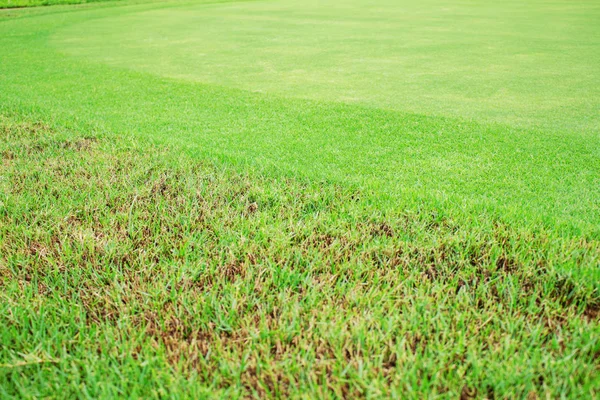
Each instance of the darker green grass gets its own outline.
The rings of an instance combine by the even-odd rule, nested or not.
[[[77,4],[81,4],[94,3],[102,1],[117,1],[115,0],[0,0],[0,9],[7,8],[17,8],[32,7],[43,6],[60,5]]]

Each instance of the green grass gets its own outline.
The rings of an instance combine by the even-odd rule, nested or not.
[[[302,2],[281,0],[241,2],[108,3],[84,7],[0,12],[0,337],[0,397],[414,397],[596,397],[600,343],[600,161],[597,23],[600,10],[594,2],[504,3],[500,6],[480,2],[408,4],[393,2]]]
[[[202,162],[132,139],[80,134],[14,118],[1,119],[3,172],[0,222],[2,281],[0,389],[5,396],[42,397],[55,395],[80,397],[225,395],[290,396],[424,396],[435,392],[454,398],[464,390],[490,396],[558,395],[591,396],[599,383],[596,371],[600,340],[597,320],[600,304],[595,283],[572,271],[599,263],[598,243],[556,240],[547,232],[528,233],[494,221],[469,226],[442,215],[383,211],[364,200],[364,193],[329,183],[317,183],[238,172]]]
[[[544,2],[471,2],[453,4],[436,0],[421,2],[381,0],[374,4],[365,0],[305,2],[288,0],[232,3],[214,6],[192,4],[184,7],[153,9],[70,24],[52,36],[52,44],[65,53],[106,64],[184,80],[214,84],[279,95],[367,105],[371,107],[438,116],[442,115],[523,126],[539,126],[556,130],[600,130],[600,87],[595,83],[600,71],[597,19],[600,15],[600,6],[594,2],[556,2],[550,7]]]
[[[109,1],[107,0],[0,0],[0,9],[7,8],[16,8],[31,7],[42,6],[59,5],[76,4],[80,4],[93,3],[101,1]]]

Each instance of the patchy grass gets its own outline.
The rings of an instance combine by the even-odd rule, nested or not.
[[[307,1],[130,0],[90,5],[3,10],[0,19],[0,398],[243,397],[274,398],[434,397],[447,398],[595,398],[600,384],[600,203],[598,41],[600,7],[592,1],[546,3],[539,0],[496,3],[381,1]]]
[[[521,230],[493,220],[470,223],[441,214],[380,210],[360,190],[327,182],[280,178],[213,165],[134,138],[82,133],[12,113],[0,117],[0,327],[0,397],[151,397],[233,396],[256,397],[425,397],[437,394],[444,398],[505,397],[593,397],[599,385],[600,297],[596,281],[585,272],[599,266],[600,244],[594,240],[559,238],[551,232]]]

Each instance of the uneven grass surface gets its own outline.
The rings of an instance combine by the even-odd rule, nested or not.
[[[573,272],[598,263],[600,250],[597,242],[554,239],[550,233],[520,231],[495,221],[476,226],[464,226],[446,215],[382,212],[365,201],[362,192],[333,184],[274,178],[225,169],[129,138],[83,135],[12,115],[0,117],[2,172],[0,183],[0,341],[0,396],[39,397],[194,396],[207,395],[288,397],[425,396],[436,393],[448,398],[549,396],[592,397],[599,385],[597,357],[600,351],[599,299],[596,284]]]
[[[600,351],[600,147],[598,101],[600,10],[595,2],[423,2],[303,2],[279,0],[239,2],[172,1],[148,4],[132,1],[86,5],[0,11],[0,395],[7,397],[313,397],[553,397],[594,398],[600,386],[598,355]]]

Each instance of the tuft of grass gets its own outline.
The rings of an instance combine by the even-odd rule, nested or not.
[[[438,211],[418,212],[378,208],[361,189],[325,181],[283,178],[211,164],[137,138],[75,131],[57,124],[49,125],[23,113],[3,114],[0,123],[0,397],[157,397],[396,397],[489,398],[520,397],[594,397],[599,386],[598,359],[600,352],[600,296],[597,281],[586,274],[600,265],[600,242],[590,239],[559,237],[551,231],[522,229],[494,220],[469,223]]]

